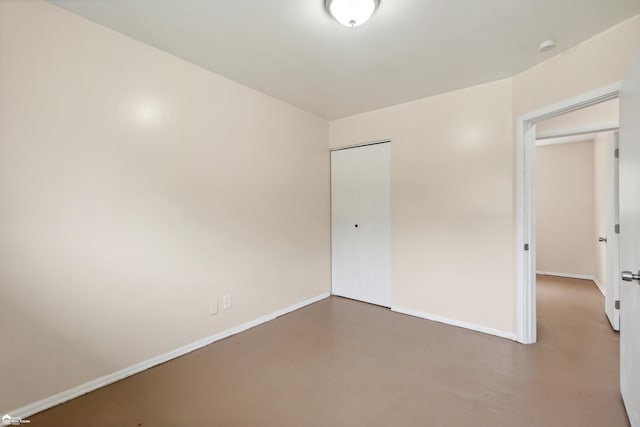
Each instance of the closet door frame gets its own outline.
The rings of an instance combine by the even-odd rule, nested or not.
[[[331,150],[331,221],[332,263],[332,294],[387,307],[391,307],[391,202],[390,198],[391,148],[390,139],[371,143],[352,145]],[[354,177],[337,177],[341,179],[357,179],[359,197],[360,186],[366,178],[383,180],[382,195],[382,208],[381,215],[377,215],[376,230],[368,230],[375,235],[366,234],[368,224],[361,224],[360,211],[361,205],[358,199],[357,214],[352,213],[354,206],[347,206],[347,215],[353,215],[353,220],[345,220],[344,213],[335,210],[336,197],[341,197],[342,208],[349,191],[354,191],[352,183],[345,188],[346,193],[337,189],[335,179],[337,173],[349,173],[345,170],[339,171],[334,167],[336,152],[347,150],[353,150],[354,157],[344,159],[348,162],[357,163],[359,168],[363,157],[368,155],[356,150],[387,143],[386,165],[379,178],[374,175],[361,176],[359,169],[354,171]],[[360,282],[360,268],[367,265],[367,259],[362,259],[362,253],[370,252],[374,266],[378,273],[362,275],[374,281],[370,288],[362,288],[367,282]],[[359,246],[368,237],[380,242],[380,252],[362,251]],[[351,271],[344,265],[349,262],[355,262],[355,271]],[[355,285],[342,283],[346,281],[356,281]],[[376,157],[375,153],[368,156]]]

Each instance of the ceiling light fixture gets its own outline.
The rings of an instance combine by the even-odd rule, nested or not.
[[[325,7],[330,14],[340,23],[349,27],[355,27],[363,24],[373,15],[379,4],[379,0],[325,0]]]

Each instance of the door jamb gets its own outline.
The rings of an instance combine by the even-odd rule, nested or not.
[[[522,115],[516,120],[516,306],[516,338],[518,342],[525,344],[532,344],[536,342],[537,336],[536,319],[536,275],[535,214],[535,144],[536,140],[535,127],[537,122],[618,98],[622,87],[622,81],[612,84]]]

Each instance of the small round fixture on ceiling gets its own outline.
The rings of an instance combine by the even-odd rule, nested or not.
[[[539,45],[538,48],[539,52],[544,52],[549,51],[555,48],[556,47],[556,43],[554,39],[550,39],[542,41]]]
[[[340,23],[349,27],[355,27],[363,24],[373,15],[379,4],[380,0],[325,0],[325,7],[330,14]]]

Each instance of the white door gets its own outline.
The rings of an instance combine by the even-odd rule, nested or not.
[[[331,153],[332,250],[332,294],[359,300],[387,307],[391,306],[390,275],[390,143],[383,143],[354,148],[338,150]]]
[[[615,154],[619,146],[619,136],[617,131],[611,137],[606,139],[607,147],[606,188],[606,241],[605,247],[606,255],[605,288],[606,290],[605,303],[605,311],[614,330],[620,330],[619,291],[619,283],[620,279],[619,272],[619,235],[617,232],[616,227],[619,222],[619,165],[618,158]]]
[[[640,281],[638,276],[628,278],[629,274],[639,274],[640,266],[640,57],[638,57],[628,77],[623,84],[620,100],[620,246],[620,268],[625,271],[626,279],[620,283],[620,322],[621,392],[632,427],[640,427]]]

